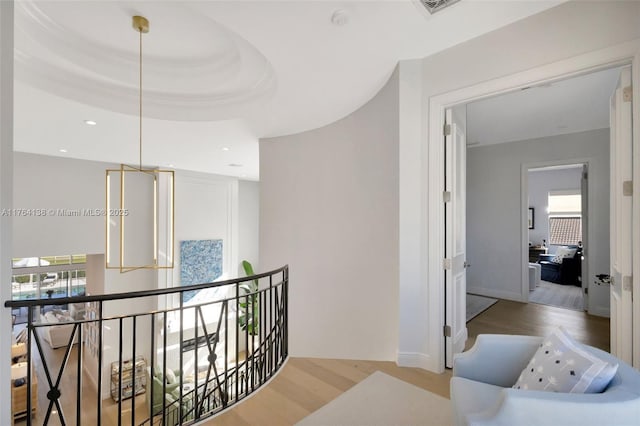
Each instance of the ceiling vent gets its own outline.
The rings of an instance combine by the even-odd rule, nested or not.
[[[459,1],[460,0],[420,0],[424,7],[432,14],[441,10]]]

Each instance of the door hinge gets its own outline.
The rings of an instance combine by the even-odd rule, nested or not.
[[[444,124],[443,131],[443,135],[446,136],[450,136],[451,134],[451,124]]]
[[[450,191],[443,191],[443,202],[446,203],[450,202],[451,201],[451,197],[452,195]]]
[[[588,180],[588,172],[583,172],[582,179],[587,180]]]
[[[447,325],[446,324],[443,328],[443,333],[445,337],[451,337],[452,333],[452,331],[451,326]]]
[[[623,182],[623,196],[632,196],[633,194],[633,181],[629,180]]]
[[[585,287],[584,290],[584,294],[588,294],[589,292],[589,291],[588,287]]]
[[[626,102],[631,102],[632,100],[632,86],[628,86],[624,88],[623,89],[623,101]]]
[[[452,264],[451,259],[447,258],[446,258],[444,259],[443,260],[443,269],[446,270],[450,270],[452,266]]]

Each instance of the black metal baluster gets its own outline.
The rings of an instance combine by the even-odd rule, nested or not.
[[[101,424],[102,418],[102,381],[103,359],[103,350],[104,344],[103,337],[103,302],[99,300],[98,305],[98,320],[99,324],[98,333],[99,346],[98,355],[97,387],[97,399],[98,397],[97,406],[97,418],[98,426],[102,425]]]
[[[236,364],[235,371],[235,401],[239,400],[239,364],[239,331],[240,323],[238,315],[240,315],[241,307],[240,309],[239,288],[239,282],[237,282],[235,286],[236,288],[236,293],[235,297],[236,303],[236,315],[235,328],[236,338],[235,342],[236,350],[236,356],[235,360]]]
[[[183,358],[183,351],[180,349],[184,341],[184,295],[182,292],[179,302],[179,316],[180,320],[179,341],[179,365],[181,374],[179,376],[179,387],[178,410],[178,416],[181,425],[184,418],[183,417],[183,384],[184,377]],[[197,348],[197,338],[196,340],[196,350]],[[166,344],[165,346],[165,352],[166,350]]]
[[[269,339],[270,343],[269,352],[269,376],[275,362],[275,353],[276,349],[275,342],[276,325],[274,319],[274,315],[276,315],[275,307],[276,301],[274,298],[274,292],[277,287],[274,288],[273,283],[273,276],[270,276],[270,283],[269,302],[270,306],[269,313],[269,318],[270,326],[269,331]]]
[[[283,271],[283,280],[284,284],[283,289],[283,296],[285,301],[284,305],[283,316],[284,328],[283,339],[283,343],[285,350],[283,359],[288,356],[288,297],[289,277],[288,266]]]
[[[132,377],[132,387],[131,410],[131,426],[135,426],[135,401],[137,393],[136,382],[137,373],[136,346],[136,321],[137,317],[135,314],[132,318],[132,360],[133,364]]]
[[[255,360],[256,353],[255,340],[256,323],[255,314],[255,292],[256,290],[251,292],[250,300],[251,310],[251,325],[250,336],[252,348],[251,359],[251,371],[247,373],[247,386],[246,393],[249,393],[249,388],[252,392],[254,388]],[[247,332],[249,335],[249,327],[247,327]],[[247,368],[248,366],[248,357],[247,360]]]
[[[167,312],[166,309],[163,313],[163,368],[162,383],[163,383],[162,390],[162,394],[163,396],[162,400],[162,424],[166,426],[166,399],[163,395],[166,395],[166,382],[167,360]],[[180,292],[180,299],[184,295]]]
[[[229,388],[228,383],[229,379],[228,372],[228,355],[229,357],[228,338],[229,319],[228,310],[228,302],[225,300],[223,303],[223,307],[225,310],[225,331],[224,329],[225,337],[225,368],[224,375],[225,373],[224,388],[224,395],[221,395],[223,408],[228,405],[228,396]],[[218,390],[222,393],[222,388]]]
[[[118,323],[119,325],[119,342],[118,351],[119,355],[118,360],[119,369],[118,386],[118,416],[117,414],[118,422],[118,426],[121,426],[122,422],[122,392],[123,370],[123,360],[122,356],[123,342],[123,319],[121,316]]]
[[[32,368],[31,364],[32,360],[32,347],[31,338],[32,334],[35,334],[35,330],[33,327],[33,307],[29,306],[27,312],[27,380],[26,378],[27,386],[27,425],[31,426],[32,422],[32,379]]]
[[[155,358],[156,352],[155,341],[156,331],[155,333],[156,318],[156,314],[151,312],[151,343],[150,364],[149,368],[150,376],[147,385],[150,389],[150,399],[151,403],[149,405],[149,419],[150,425],[153,424],[153,417],[154,413],[153,411],[154,391],[153,380],[155,376]]]
[[[83,395],[83,353],[84,349],[83,340],[83,331],[82,333],[83,323],[76,323],[76,327],[78,327],[77,350],[76,348],[77,358],[77,389],[76,396],[77,394],[76,407],[76,425],[81,426],[81,404],[80,402]]]
[[[199,347],[198,340],[199,336],[198,329],[198,313],[194,307],[194,328],[195,346],[194,379],[195,383],[194,392],[194,400],[192,404],[192,410],[194,413],[194,419],[196,420],[200,418],[200,411],[194,408],[198,406],[198,362],[199,358],[198,351]],[[205,333],[205,338],[208,339],[208,337]],[[206,383],[204,387],[206,391]]]

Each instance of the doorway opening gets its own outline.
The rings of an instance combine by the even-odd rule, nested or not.
[[[604,280],[596,281],[609,273],[609,132],[610,97],[614,93],[623,67],[618,66],[552,82],[547,82],[451,107],[458,117],[464,116],[462,124],[466,134],[466,264],[466,294],[527,303],[530,299],[529,268],[533,263],[534,289],[545,287],[543,281],[556,285],[568,285],[568,296],[551,291],[548,304],[557,304],[602,317],[609,316],[609,288]],[[568,187],[563,182],[546,191],[546,202],[537,208],[530,204],[528,184],[530,173],[543,173],[532,169],[569,169],[571,164],[578,179]],[[561,199],[564,191],[572,190],[580,205],[580,209],[547,211],[550,202]],[[587,167],[592,167],[598,180],[591,189],[581,179],[590,175]],[[546,224],[545,237],[530,238],[537,225],[541,228]],[[529,241],[533,248],[544,249],[545,253],[537,252],[535,259],[529,257]],[[540,253],[549,256],[546,261],[554,264],[540,264]],[[564,257],[573,257],[566,268],[561,268]],[[562,229],[575,230],[571,235],[562,235]],[[539,301],[539,291],[533,293],[533,302]],[[598,216],[593,216],[594,206],[599,206]],[[556,301],[567,298],[573,299],[564,304]],[[455,313],[446,312],[446,318],[456,317]],[[488,328],[482,332],[501,332]],[[447,312],[453,306],[445,303]],[[588,241],[597,241],[592,248]],[[445,351],[445,360],[451,355]]]
[[[528,187],[526,188],[528,201],[528,258],[525,266],[528,270],[529,302],[582,311],[587,309],[588,286],[585,277],[589,276],[587,263],[584,256],[588,251],[583,233],[588,227],[588,163],[579,163],[544,167],[532,167],[528,169]]]

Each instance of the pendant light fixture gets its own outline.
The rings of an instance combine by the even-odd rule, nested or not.
[[[139,162],[137,166],[121,164],[120,169],[106,169],[106,242],[105,263],[107,269],[119,269],[121,273],[139,269],[172,269],[174,264],[174,204],[175,188],[174,171],[143,167],[142,156],[142,116],[142,84],[143,80],[142,67],[142,35],[149,32],[149,21],[143,16],[133,16],[133,27],[139,34]]]

